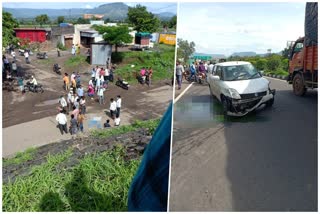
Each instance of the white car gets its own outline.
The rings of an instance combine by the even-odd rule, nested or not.
[[[232,116],[243,116],[254,110],[263,104],[265,104],[269,107],[273,105],[274,102],[275,90],[271,90],[269,86],[270,82],[266,79],[257,71],[251,63],[240,61],[234,61],[228,62],[219,63],[215,65],[212,72],[207,74],[207,81],[209,85],[210,93],[214,96],[222,103],[224,114]]]

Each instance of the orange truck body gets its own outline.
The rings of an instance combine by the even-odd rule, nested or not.
[[[306,8],[305,33],[305,37],[296,40],[291,48],[291,52],[289,56],[289,75],[287,81],[291,84],[296,84],[294,79],[297,74],[301,77],[299,81],[303,86],[305,88],[318,88],[318,56],[317,27],[318,29],[317,19],[318,15],[317,10],[317,3],[307,3]],[[311,24],[310,20],[314,21]]]

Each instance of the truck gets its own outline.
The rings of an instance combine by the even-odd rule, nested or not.
[[[302,96],[306,93],[307,89],[313,89],[318,88],[318,3],[314,2],[312,3],[306,3],[305,14],[305,22],[304,27],[305,35],[294,42],[290,49],[289,60],[289,74],[287,80],[289,84],[292,84],[294,94],[298,96]]]

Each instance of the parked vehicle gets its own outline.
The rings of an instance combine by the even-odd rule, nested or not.
[[[225,62],[216,64],[213,69],[212,73],[208,73],[208,77],[207,80],[209,85],[210,93],[222,103],[224,114],[232,116],[243,116],[256,109],[263,104],[266,104],[266,106],[271,107],[274,102],[275,90],[271,90],[269,86],[270,82],[266,79],[248,62],[233,61],[231,62]]]
[[[44,91],[41,84],[37,84],[36,86],[32,84],[29,82],[27,82],[25,86],[24,84],[24,91],[26,92],[30,91],[36,93],[43,93]]]
[[[61,67],[59,67],[59,66],[57,63],[53,65],[53,71],[58,74],[61,75]]]
[[[38,54],[36,55],[38,59],[47,59],[48,57],[46,52],[38,52],[40,53],[36,53]]]
[[[287,80],[289,84],[293,84],[293,91],[295,95],[299,96],[303,96],[306,92],[308,88],[313,89],[318,87],[318,3],[306,3],[305,24],[305,36],[296,40],[292,46],[290,51],[289,58],[289,75]]]
[[[126,90],[128,90],[130,86],[129,83],[120,78],[119,77],[115,84],[120,87]]]

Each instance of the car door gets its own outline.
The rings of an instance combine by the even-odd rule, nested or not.
[[[222,67],[220,66],[215,66],[213,73],[213,76],[219,76],[220,80],[215,80],[217,79],[212,78],[212,91],[213,95],[217,97],[219,100],[220,94],[220,81],[222,77]]]
[[[215,65],[210,73],[208,73],[207,77],[207,81],[210,87],[211,92],[213,95],[213,89],[212,91],[213,87],[213,76],[216,74],[214,74],[216,66]]]

